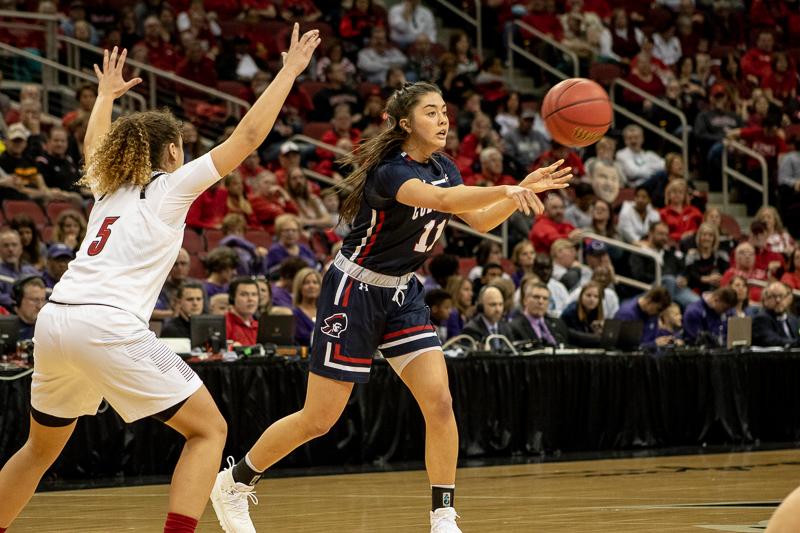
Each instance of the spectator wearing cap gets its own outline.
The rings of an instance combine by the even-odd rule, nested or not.
[[[644,294],[622,302],[614,318],[620,320],[641,321],[644,326],[642,336],[640,342],[642,345],[655,344],[658,332],[659,320],[659,316],[671,303],[671,298],[668,291],[663,287],[658,287],[650,290]]]
[[[529,238],[538,253],[549,253],[554,242],[559,239],[569,239],[574,241],[579,238],[580,231],[564,219],[565,208],[564,207],[564,201],[561,195],[556,193],[551,193],[545,199],[545,213],[537,218],[530,231]]]
[[[388,21],[392,42],[403,49],[414,43],[420,35],[425,35],[431,43],[437,42],[437,34],[436,23],[432,11],[428,8],[422,5],[420,0],[403,0],[390,8],[388,12]]]
[[[339,62],[330,62],[325,70],[325,78],[327,81],[327,86],[318,91],[313,98],[313,102],[314,110],[311,116],[312,120],[319,121],[329,121],[333,119],[334,115],[334,109],[341,104],[346,104],[351,111],[361,107],[360,99],[358,94],[348,82],[348,76],[343,63]]]
[[[286,189],[289,173],[292,169],[300,167],[302,158],[301,151],[299,145],[292,141],[286,141],[281,144],[279,149],[278,158],[279,167],[274,170],[275,175],[277,179],[277,184]]]
[[[21,123],[15,123],[8,127],[8,139],[6,143],[6,150],[0,156],[0,168],[8,175],[0,178],[0,195],[5,199],[17,199],[44,198],[49,192],[40,173],[37,168],[34,160],[26,154],[27,142],[31,132]]]
[[[721,287],[714,290],[702,293],[701,298],[687,306],[684,312],[684,339],[687,345],[703,344],[718,347],[725,347],[727,336],[727,319],[732,309],[736,306],[737,296],[734,290],[728,287]]]
[[[14,313],[18,316],[19,329],[18,340],[29,340],[33,338],[35,325],[39,312],[47,301],[47,297],[45,285],[40,276],[32,276],[27,278],[21,279],[16,289],[18,295],[14,303]]]
[[[378,26],[372,29],[369,46],[363,48],[359,51],[357,65],[360,72],[367,81],[381,85],[384,83],[388,70],[393,67],[404,67],[407,62],[406,56],[398,49],[389,45],[387,37],[387,32],[385,28]]]
[[[653,207],[648,189],[642,185],[635,188],[634,200],[623,202],[618,219],[617,227],[621,237],[625,242],[632,243],[637,243],[646,237],[652,224],[661,221],[659,211]]]
[[[631,124],[624,128],[623,133],[625,147],[617,152],[616,161],[621,165],[627,185],[634,187],[643,184],[657,172],[664,170],[665,162],[659,155],[652,151],[643,149],[644,133],[641,127],[637,125]]]
[[[42,278],[47,289],[52,289],[67,270],[69,262],[75,259],[75,253],[72,248],[62,243],[54,243],[49,246],[47,250],[47,258]]]

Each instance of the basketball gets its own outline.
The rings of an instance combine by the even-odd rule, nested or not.
[[[581,78],[573,78],[562,81],[549,90],[542,103],[541,114],[554,140],[563,145],[573,147],[582,147],[595,143],[607,132],[612,120],[612,108],[608,95],[602,86],[592,80]]]

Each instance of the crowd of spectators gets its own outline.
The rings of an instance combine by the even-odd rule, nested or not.
[[[295,314],[298,343],[307,345],[322,273],[349,229],[338,222],[339,196],[327,183],[308,178],[320,174],[336,182],[351,171],[337,160],[337,152],[348,151],[383,127],[383,100],[405,81],[433,80],[442,88],[452,123],[444,152],[454,159],[467,185],[515,184],[534,168],[564,158],[577,178],[568,192],[545,197],[546,213],[534,219],[517,213],[509,220],[509,259],[499,246],[448,228],[444,248],[423,272],[432,319],[443,341],[464,333],[480,341],[492,334],[550,345],[598,346],[605,318],[636,318],[646,322],[643,343],[655,345],[719,341],[719,335],[700,336],[681,320],[681,313],[711,316],[782,315],[793,308],[774,304],[779,296],[800,288],[794,235],[800,235],[800,222],[787,215],[800,204],[800,176],[798,74],[800,11],[791,0],[761,1],[660,0],[650,3],[614,0],[533,0],[520,4],[504,0],[483,6],[484,34],[510,37],[556,66],[565,60],[513,21],[530,25],[578,54],[582,74],[607,81],[610,72],[681,110],[688,120],[689,161],[661,138],[636,124],[620,123],[593,147],[579,152],[552,141],[539,112],[541,87],[523,93],[508,84],[505,40],[487,39],[482,59],[466,30],[452,27],[446,43],[431,8],[416,0],[403,0],[388,9],[376,1],[247,0],[120,1],[18,2],[20,10],[63,14],[59,32],[99,46],[125,45],[136,60],[252,101],[264,91],[278,65],[290,22],[322,26],[324,42],[318,58],[291,94],[269,138],[239,168],[197,198],[187,217],[187,227],[202,244],[181,250],[152,317],[164,322],[165,331],[186,332],[189,317],[202,311],[224,314],[235,341],[252,342],[262,313]],[[83,240],[92,195],[78,184],[86,123],[97,93],[91,85],[74,87],[74,107],[57,120],[41,112],[47,96],[31,78],[17,91],[6,91],[0,77],[0,197],[4,200],[29,200],[41,206],[42,220],[23,213],[8,217],[0,236],[0,312],[16,313],[28,325],[42,291],[53,287]],[[742,234],[732,218],[709,206],[703,182],[718,192],[725,140],[739,140],[766,158],[771,207],[764,207],[752,188],[736,185],[731,192],[755,217]],[[200,156],[211,143],[198,134],[214,124],[224,139],[233,125],[217,104],[185,84],[158,86],[184,121],[186,162]],[[621,91],[618,101],[669,134],[681,135],[682,123],[633,91]],[[649,250],[661,266],[661,285],[641,295],[618,280],[623,275],[647,283],[654,281],[653,260],[586,237],[587,231]],[[5,42],[30,49],[44,49],[35,32],[1,32]],[[760,182],[760,167],[750,159],[730,158],[740,171]],[[329,149],[292,141],[298,132],[323,140]],[[535,69],[530,74],[542,88],[554,81]],[[789,342],[799,335],[790,327]]]

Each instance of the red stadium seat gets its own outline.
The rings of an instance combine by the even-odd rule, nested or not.
[[[328,87],[330,85],[326,82],[316,81],[305,81],[300,86],[300,90],[306,93],[309,99],[313,101],[314,96],[321,90]]]
[[[56,221],[60,213],[66,210],[77,210],[83,214],[83,210],[82,207],[78,206],[71,202],[61,201],[51,201],[46,206],[46,213],[51,223],[55,224]]]
[[[460,275],[466,278],[471,270],[477,263],[475,258],[459,258],[459,275]]]
[[[190,255],[190,267],[189,276],[193,278],[200,279],[205,279],[207,275],[201,259],[198,255]]]
[[[245,100],[247,100],[249,94],[249,88],[241,82],[230,80],[220,80],[217,84],[217,89],[232,96]]]
[[[323,134],[332,128],[331,124],[328,122],[316,122],[312,121],[306,123],[303,128],[303,135],[317,139],[321,139]]]
[[[623,73],[622,68],[617,65],[609,63],[595,63],[591,65],[589,72],[589,78],[606,87],[608,87],[615,79],[622,77]]]
[[[742,236],[741,229],[736,219],[729,215],[725,214],[721,214],[721,219],[720,226],[722,231],[734,239],[738,241]]]
[[[219,242],[225,237],[222,231],[217,229],[208,229],[204,232],[206,243],[206,249],[211,250],[217,247]]]
[[[261,230],[247,230],[245,234],[245,238],[257,246],[261,246],[265,248],[269,248],[272,243],[272,236],[268,232]]]
[[[191,229],[188,228],[184,230],[184,237],[182,247],[186,249],[191,255],[205,252],[205,242],[203,236]]]
[[[40,206],[36,202],[29,200],[5,200],[3,203],[3,209],[6,219],[9,221],[15,216],[19,214],[29,215],[34,222],[40,228],[48,223],[47,217]]]

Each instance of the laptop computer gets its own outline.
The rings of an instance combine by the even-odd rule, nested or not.
[[[8,316],[0,316],[0,355],[12,355],[17,353],[17,344],[19,336],[20,324],[18,317],[14,315]]]
[[[257,336],[257,342],[262,345],[269,344],[274,344],[280,346],[290,346],[295,344],[295,319],[294,315],[278,315],[263,313],[259,319],[259,326]]]
[[[601,345],[607,349],[617,349],[627,351],[637,350],[640,346],[644,325],[642,321],[636,320],[605,319],[603,329],[601,336]]]
[[[727,323],[727,349],[739,347],[749,347],[752,342],[752,317],[729,317]]]

